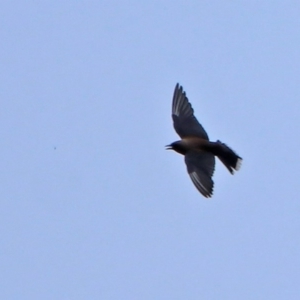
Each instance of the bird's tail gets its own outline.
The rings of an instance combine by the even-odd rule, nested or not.
[[[240,157],[231,149],[225,144],[218,140],[216,142],[218,146],[217,148],[218,150],[216,154],[223,164],[224,164],[231,174],[232,174],[240,169],[242,161],[242,158]]]

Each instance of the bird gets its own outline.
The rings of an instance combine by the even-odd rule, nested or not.
[[[208,135],[203,127],[198,121],[194,115],[194,111],[191,105],[182,86],[177,83],[174,91],[172,105],[172,113],[173,125],[175,130],[181,139],[166,146],[166,150],[173,150],[184,156],[184,158],[188,173],[193,183],[197,189],[204,197],[209,198],[213,196],[214,183],[212,179],[215,168],[215,157],[218,157],[232,175],[241,168],[242,158],[238,155],[230,148],[219,140],[215,142],[210,141]]]

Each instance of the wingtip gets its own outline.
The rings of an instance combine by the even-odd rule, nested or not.
[[[175,89],[179,90],[179,89],[183,90],[183,89],[182,85],[178,82],[177,81],[175,88]]]

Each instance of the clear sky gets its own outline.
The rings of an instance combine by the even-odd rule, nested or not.
[[[229,300],[300,299],[300,139],[300,1],[136,1],[10,1],[0,2],[0,104],[0,168],[1,207],[0,212],[0,299],[105,299],[181,299]],[[199,120],[213,141],[219,139],[234,149],[244,160],[241,170],[232,176],[218,160],[216,164],[214,197],[207,200],[196,190],[188,176],[182,155],[164,150],[164,146],[178,139],[171,122],[171,101],[176,82],[183,85]]]

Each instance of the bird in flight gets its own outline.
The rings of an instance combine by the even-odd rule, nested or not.
[[[215,167],[215,156],[217,156],[229,171],[232,174],[240,168],[242,160],[243,159],[225,144],[218,140],[214,142],[209,141],[208,135],[202,126],[198,121],[194,115],[194,111],[182,87],[177,83],[174,92],[172,106],[172,116],[174,128],[181,139],[166,146],[166,150],[173,150],[183,155],[186,163],[188,173],[193,183],[200,193],[205,197],[212,197],[214,184],[212,178]]]

